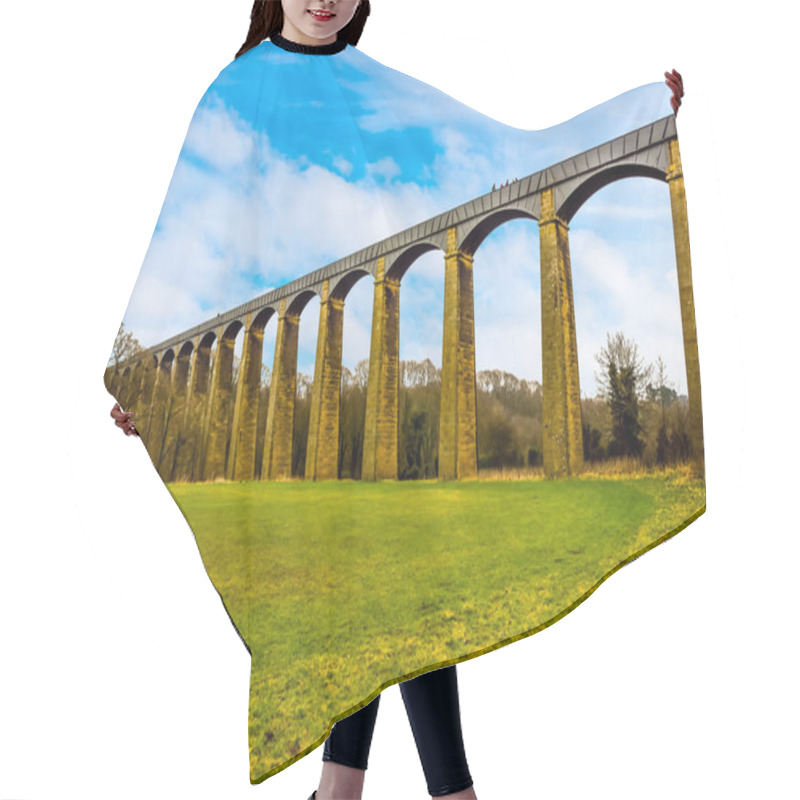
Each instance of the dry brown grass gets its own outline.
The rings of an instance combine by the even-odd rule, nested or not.
[[[539,466],[537,467],[508,467],[479,470],[478,480],[483,481],[495,481],[516,480],[527,479],[525,480],[538,479],[543,480],[545,477],[543,467]]]
[[[686,482],[694,478],[692,465],[688,463],[663,465],[654,464],[648,465],[636,458],[630,457],[622,457],[600,462],[586,462],[580,477],[593,478],[635,478],[647,476],[658,476],[673,475],[680,482]]]
[[[586,462],[581,473],[575,477],[581,478],[626,479],[650,476],[661,476],[670,475],[679,483],[686,483],[698,477],[691,464],[651,465],[646,464],[640,459],[629,457],[620,457],[600,462]],[[480,469],[478,477],[479,481],[545,480],[543,467],[537,467],[510,467],[494,469]]]
[[[648,465],[639,459],[631,457],[621,457],[598,462],[585,462],[584,467],[580,474],[573,477],[584,478],[618,478],[622,479],[639,477],[672,475],[675,482],[683,483],[703,477],[691,463],[664,465]],[[477,477],[470,480],[485,481],[546,480],[542,465],[532,467],[508,467],[489,469],[480,469]],[[192,482],[197,485],[215,483],[231,483],[227,478],[219,477],[209,481]],[[304,482],[303,478],[299,476],[279,478],[276,482]],[[438,483],[438,478],[434,478],[415,480],[408,483]],[[338,483],[361,483],[350,479],[340,479]],[[191,483],[182,481],[172,481],[176,484]]]

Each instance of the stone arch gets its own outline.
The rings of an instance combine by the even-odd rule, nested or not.
[[[507,222],[513,219],[526,218],[535,222],[536,218],[531,212],[524,209],[506,207],[489,214],[484,217],[465,234],[459,245],[459,250],[463,253],[474,256],[482,243],[492,232]]]
[[[471,308],[475,382],[474,418],[476,459],[476,476],[484,470],[537,466],[542,456],[541,415],[534,385],[541,386],[541,291],[539,271],[538,194],[533,202],[530,198],[486,214],[462,235],[457,249],[463,258],[471,257],[473,302]],[[510,373],[520,380],[519,391],[523,391],[523,382],[531,389],[530,402],[512,425],[504,418],[513,432],[505,446],[493,409],[496,400],[491,397],[491,391],[482,392],[480,376],[481,370],[491,370],[484,378],[483,389],[506,384],[501,374]],[[487,252],[499,244],[488,239],[512,222],[522,220],[511,227],[511,236],[525,236],[527,247],[515,252],[514,259],[499,262]],[[492,308],[487,297],[493,285],[502,286],[502,308]],[[513,356],[498,341],[512,341],[510,328],[513,323]],[[470,467],[465,450],[460,459],[465,468]],[[507,269],[506,276],[497,274]],[[487,360],[487,350],[493,357]],[[468,398],[465,386],[462,392]],[[454,472],[460,474],[460,465]]]
[[[194,344],[191,340],[187,340],[179,349],[177,356],[177,360],[190,358],[194,350]]]
[[[361,267],[351,270],[337,280],[325,279],[322,285],[316,346],[316,354],[309,417],[308,432],[305,443],[305,459],[303,473],[306,480],[336,480],[339,476],[340,446],[340,421],[342,378],[342,359],[345,298],[354,285],[369,272]]]
[[[270,319],[277,313],[276,309],[271,306],[269,306],[260,310],[253,319],[249,326],[248,331],[251,332],[259,330],[264,331]]]
[[[223,340],[235,340],[241,330],[244,326],[243,322],[239,319],[235,319],[229,323],[223,332],[221,338]]]
[[[263,452],[260,476],[262,480],[287,479],[292,476],[292,469],[297,376],[298,338],[301,314],[313,297],[319,296],[319,291],[314,288],[302,290],[281,300],[278,321]]]
[[[215,331],[212,330],[205,333],[202,337],[198,343],[197,348],[199,350],[204,348],[210,351],[211,348],[216,340],[217,336]]]
[[[347,273],[332,286],[329,293],[329,297],[335,299],[344,301],[350,291],[356,283],[366,276],[371,275],[366,269],[358,268]]]
[[[156,365],[160,368],[171,368],[173,362],[175,357],[175,352],[173,348],[169,347],[161,353],[156,355]]]
[[[373,276],[368,264],[351,270],[337,280],[331,279],[328,305],[322,313],[319,329],[317,361],[324,386],[317,385],[317,368],[315,363],[315,396],[313,400],[308,452],[306,463],[306,479],[319,479],[360,478],[362,469],[365,419],[357,384],[350,383],[345,388],[343,354],[348,343],[348,329],[352,334],[357,308],[366,320],[366,331],[370,324],[368,316],[372,308],[372,281],[361,281],[367,276]],[[365,360],[369,364],[369,342],[350,340],[349,347],[356,345],[362,352],[357,361]],[[349,310],[343,307],[350,297]],[[359,375],[356,362],[354,374]]]
[[[413,244],[399,254],[390,267],[385,276],[387,280],[401,282],[403,277],[414,262],[422,255],[427,252],[432,250],[441,249],[436,244],[431,241],[421,241]]]
[[[684,378],[688,357],[685,350],[685,321],[681,317],[681,281],[665,281],[675,267],[669,242],[674,232],[674,220],[671,213],[670,188],[665,170],[643,165],[627,164],[592,177],[585,187],[579,187],[562,205],[570,215],[570,227],[577,230],[594,210],[593,205],[605,202],[652,208],[654,214],[643,220],[621,218],[618,234],[608,239],[620,257],[620,266],[627,263],[626,272],[634,279],[624,294],[619,288],[620,282],[604,283],[587,287],[584,269],[589,257],[573,259],[573,278],[576,290],[575,295],[576,336],[581,352],[585,347],[588,355],[581,364],[581,386],[591,376],[593,361],[589,355],[591,348],[596,352],[606,335],[619,330],[636,343],[647,361],[659,354],[666,357],[670,377]],[[624,325],[617,327],[609,322],[602,328],[595,326],[593,330],[584,330],[581,343],[581,320],[592,307],[610,307],[618,305],[625,315]],[[657,310],[658,329],[653,327],[653,315],[647,312]],[[651,250],[644,250],[647,241],[659,243]],[[595,232],[605,239],[603,226],[598,224]],[[645,431],[638,438],[647,441],[650,435]],[[635,243],[627,239],[635,236]]]
[[[258,428],[264,338],[267,324],[277,311],[269,305],[254,314],[249,312],[244,318],[239,371],[232,408],[232,416],[226,464],[226,477],[231,480],[253,480],[257,473],[257,451],[263,444],[263,432]]]
[[[287,302],[286,315],[297,316],[299,317],[313,297],[319,296],[319,292],[315,290],[305,290],[292,297],[290,302]]]
[[[556,215],[568,224],[583,204],[594,194],[604,187],[619,180],[632,177],[644,177],[663,181],[667,181],[664,170],[646,164],[627,163],[616,165],[611,165],[596,172],[584,180],[571,191],[556,210]]]

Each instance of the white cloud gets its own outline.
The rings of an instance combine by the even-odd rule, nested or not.
[[[353,164],[341,155],[337,155],[332,158],[334,168],[343,175],[348,176],[352,173],[353,168]]]
[[[248,127],[232,109],[228,109],[216,94],[210,93],[206,104],[198,108],[196,116],[192,121],[184,145],[186,151],[201,158],[216,169],[223,170],[234,168],[249,160],[254,155],[255,139]]]
[[[598,368],[594,357],[606,343],[606,334],[620,331],[637,342],[640,355],[646,362],[653,362],[660,353],[664,359],[671,379],[685,386],[685,368],[679,299],[675,277],[669,277],[675,270],[664,269],[662,265],[631,262],[631,248],[612,244],[593,231],[581,228],[570,232],[570,243],[581,387],[582,394],[593,395],[597,389],[593,374]]]
[[[459,119],[474,125],[477,115],[487,121],[493,121],[443,92],[413,77],[375,61],[359,50],[357,69],[367,77],[367,82],[352,82],[343,77],[336,78],[340,84],[358,94],[360,99],[360,107],[366,111],[357,117],[358,125],[366,131],[377,133],[389,130],[402,130],[411,126],[422,126],[427,127],[445,123],[458,125]],[[369,91],[361,91],[366,87]]]
[[[379,177],[388,182],[394,178],[401,174],[402,170],[396,160],[388,156],[374,162],[366,164],[367,175]]]
[[[348,181],[354,165],[342,156],[333,158],[334,171],[301,159],[291,160],[272,149],[268,137],[257,133],[217,100],[199,113],[186,140],[186,154],[206,161],[211,168],[203,170],[190,159],[180,159],[125,317],[126,326],[145,344],[152,344],[199,323],[297,277],[439,213],[516,174],[497,174],[499,166],[525,154],[506,142],[507,156],[482,153],[479,144],[452,126],[452,114],[436,136],[443,151],[431,166],[437,179],[435,189],[396,181],[386,188],[374,179],[394,180],[400,173],[398,162],[388,157],[372,163],[364,180]],[[594,394],[594,354],[604,345],[607,331],[621,330],[636,340],[643,356],[651,362],[660,352],[674,381],[685,386],[679,306],[674,264],[633,265],[634,249],[597,232],[593,216],[610,232],[609,220],[635,220],[643,225],[660,216],[655,204],[632,202],[626,198],[603,204],[589,202],[570,231],[581,387],[584,394]],[[477,369],[501,368],[527,379],[541,380],[541,329],[538,260],[538,229],[533,221],[515,220],[495,230],[475,255],[476,351]],[[401,358],[428,359],[441,366],[443,253],[431,251],[418,258],[404,278],[401,293]],[[350,367],[369,355],[373,280],[367,276],[356,285],[346,303],[343,362]],[[313,300],[301,318],[299,369],[313,375],[320,302]],[[276,319],[266,329],[264,362],[272,366]],[[417,113],[431,124],[430,108]],[[414,124],[413,114],[402,125]]]
[[[541,381],[541,324],[538,227],[533,220],[514,220],[495,230],[476,251],[474,262],[476,356],[476,370],[501,369],[524,379]]]

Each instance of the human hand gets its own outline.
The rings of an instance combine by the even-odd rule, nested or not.
[[[675,115],[677,115],[678,109],[681,104],[681,99],[684,94],[683,83],[682,76],[674,69],[670,72],[665,72],[666,80],[665,82],[672,91],[674,95],[669,99]]]
[[[110,414],[115,420],[115,424],[123,430],[126,435],[132,435],[139,436],[138,431],[134,428],[135,422],[133,418],[133,412],[124,412],[118,403],[115,403],[110,413]]]

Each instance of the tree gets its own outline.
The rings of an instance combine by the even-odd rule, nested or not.
[[[261,368],[259,385],[262,390],[269,387],[271,380],[271,373],[270,369],[266,365],[262,363]]]
[[[242,359],[234,354],[232,362],[232,377],[231,384],[234,388],[238,386],[239,376],[240,375]]]
[[[115,367],[124,362],[136,357],[143,349],[138,340],[133,336],[132,332],[126,331],[122,322],[119,329],[113,346],[111,358]]]
[[[342,366],[340,397],[339,450],[338,477],[343,478],[360,479],[362,467],[368,368],[368,359],[358,361],[354,371]]]
[[[437,472],[438,432],[441,385],[441,373],[428,358],[420,362],[411,360],[399,362],[399,374],[398,413],[399,417],[398,444],[398,476],[401,480],[410,479],[426,479],[435,477]]]
[[[656,402],[660,404],[663,418],[665,409],[678,399],[678,395],[674,388],[674,384],[668,377],[666,371],[666,367],[661,356],[659,354],[653,368],[655,375],[655,383],[648,383],[645,391],[648,402]]]
[[[669,436],[668,436],[665,422],[662,422],[659,428],[657,437],[656,460],[657,464],[666,464],[672,460],[671,446]]]
[[[639,401],[644,398],[647,383],[652,372],[652,366],[647,365],[639,358],[637,343],[626,338],[620,331],[613,336],[607,333],[607,343],[595,358],[603,371],[595,376],[601,396],[607,401],[612,420],[612,436],[607,452],[611,455],[640,457],[645,446],[640,436],[643,429],[639,419]]]
[[[296,381],[296,393],[293,423],[293,436],[291,466],[291,475],[300,477],[304,477],[310,422],[310,411],[313,386],[313,378],[303,373],[298,373]]]
[[[657,436],[656,459],[657,464],[666,464],[673,460],[671,441],[667,431],[666,416],[666,408],[678,398],[671,381],[667,378],[666,367],[659,354],[655,367],[655,385],[648,383],[647,390],[648,401],[659,403],[661,410],[661,420]]]
[[[584,461],[599,461],[603,459],[605,452],[601,444],[601,431],[587,423],[582,423],[583,437]]]

